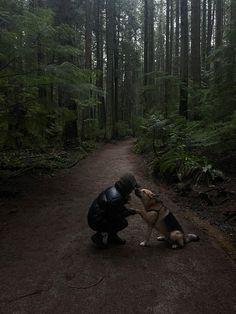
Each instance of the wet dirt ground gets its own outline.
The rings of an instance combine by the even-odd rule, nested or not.
[[[111,185],[124,172],[133,172],[141,185],[155,190],[156,186],[148,177],[143,159],[132,152],[132,141],[126,141],[116,144],[105,144],[74,168],[60,172],[53,177],[30,178],[18,179],[14,198],[1,199],[0,220],[0,314],[27,314],[70,314],[74,313],[93,314],[147,313],[174,314],[216,313],[228,314],[235,313],[236,269],[235,264],[218,244],[214,237],[209,236],[206,230],[185,215],[183,210],[171,201],[170,195],[161,188],[161,196],[165,204],[174,212],[188,232],[195,232],[202,238],[199,243],[191,243],[181,250],[171,250],[165,243],[157,242],[155,236],[152,237],[151,246],[146,248],[139,246],[139,242],[143,239],[146,227],[139,216],[129,216],[129,227],[120,234],[128,243],[121,247],[115,247],[101,251],[95,248],[89,239],[93,233],[87,226],[86,217],[89,205],[101,190]],[[132,196],[131,207],[141,207],[139,201]]]

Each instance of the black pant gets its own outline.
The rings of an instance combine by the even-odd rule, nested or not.
[[[116,233],[124,229],[128,226],[128,222],[127,220],[123,218],[124,219],[120,219],[117,221],[105,221],[102,223],[98,225],[95,225],[91,223],[89,223],[89,225],[94,231],[101,232],[106,232],[112,234],[112,233]]]

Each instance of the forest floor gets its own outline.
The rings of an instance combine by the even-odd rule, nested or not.
[[[55,176],[27,177],[18,178],[3,187],[12,191],[8,197],[0,201],[0,314],[33,314],[62,314],[83,313],[88,314],[133,313],[188,314],[235,313],[236,309],[235,297],[236,285],[235,276],[234,249],[231,243],[218,228],[211,226],[207,221],[203,220],[187,207],[179,206],[174,200],[174,193],[164,185],[160,185],[161,197],[165,204],[173,211],[187,231],[196,233],[202,238],[200,242],[188,244],[183,250],[173,250],[152,237],[151,248],[140,247],[139,242],[144,238],[145,225],[139,216],[129,217],[129,227],[121,233],[128,243],[121,247],[113,247],[102,252],[92,245],[90,238],[93,233],[87,226],[86,219],[88,208],[99,192],[114,182],[124,172],[133,172],[141,185],[155,190],[156,186],[150,178],[143,158],[132,153],[132,141],[129,140],[115,144],[105,144],[95,151],[73,168],[58,172]],[[139,201],[132,195],[131,207],[141,207]]]

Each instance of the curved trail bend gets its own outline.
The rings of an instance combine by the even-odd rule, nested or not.
[[[194,314],[215,313],[230,314],[236,312],[235,301],[235,266],[222,250],[202,231],[184,219],[181,210],[168,199],[168,195],[161,191],[163,200],[176,214],[187,231],[199,234],[201,238],[200,243],[191,243],[182,250],[172,250],[163,243],[157,242],[153,235],[151,248],[139,247],[139,242],[144,239],[145,225],[138,216],[129,218],[129,226],[121,235],[128,240],[124,247],[116,247],[103,251],[96,250],[90,242],[91,231],[86,225],[86,216],[89,205],[99,192],[111,184],[123,173],[128,171],[134,173],[141,185],[151,188],[155,190],[155,186],[148,178],[142,158],[133,154],[131,149],[132,141],[125,141],[117,144],[106,144],[92,154],[73,169],[62,171],[53,178],[44,177],[32,183],[32,179],[20,180],[17,188],[19,195],[15,198],[1,203],[0,222],[0,313],[5,314],[61,314],[133,314],[157,313],[164,314]],[[139,201],[132,197],[132,207],[140,206]]]

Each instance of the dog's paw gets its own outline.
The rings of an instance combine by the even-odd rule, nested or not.
[[[172,249],[174,249],[178,248],[178,245],[176,244],[172,244]]]
[[[146,242],[147,241],[142,241],[140,244],[140,246],[148,246]]]

